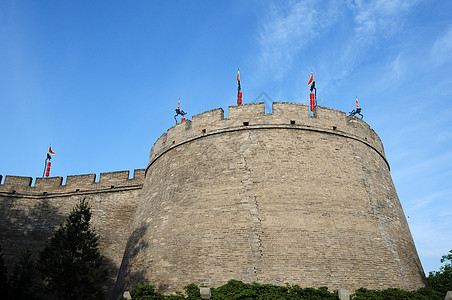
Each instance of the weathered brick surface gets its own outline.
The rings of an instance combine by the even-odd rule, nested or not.
[[[355,289],[360,287],[377,288],[397,287],[411,290],[424,286],[425,277],[403,212],[390,176],[389,169],[380,140],[365,122],[354,117],[346,117],[345,113],[317,106],[315,116],[310,117],[306,105],[287,103],[274,103],[273,114],[265,114],[262,103],[229,108],[229,117],[225,119],[221,110],[210,111],[193,117],[193,121],[176,125],[160,138],[153,147],[140,202],[135,217],[132,234],[127,245],[118,280],[118,292],[139,282],[153,284],[165,292],[180,290],[190,282],[217,287],[231,279],[253,282],[281,284],[288,283],[304,286]]]

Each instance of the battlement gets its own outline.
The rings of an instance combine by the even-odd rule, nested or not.
[[[34,186],[32,186],[32,177],[27,177],[6,175],[3,184],[0,184],[0,192],[4,192],[14,194],[28,194],[32,195],[36,194],[41,195],[46,194],[64,193],[93,191],[109,189],[120,189],[130,187],[134,187],[142,185],[144,181],[145,173],[145,169],[135,169],[134,171],[133,178],[129,179],[129,171],[122,171],[101,173],[98,182],[96,182],[96,174],[71,175],[67,176],[66,183],[63,185],[63,177],[36,178]],[[0,174],[0,183],[2,178]]]
[[[386,160],[382,143],[375,131],[366,123],[360,119],[353,116],[347,116],[345,112],[340,111],[325,107],[317,106],[314,111],[314,115],[310,116],[309,106],[305,104],[282,102],[273,102],[273,114],[265,114],[265,103],[255,103],[238,106],[229,106],[228,111],[228,118],[224,118],[224,110],[220,108],[201,113],[192,117],[192,121],[186,120],[172,127],[157,140],[151,150],[149,165],[162,154],[172,148],[195,139],[214,134],[231,131],[270,128],[284,128],[298,130],[306,130],[322,132],[343,136],[361,141],[373,148]]]

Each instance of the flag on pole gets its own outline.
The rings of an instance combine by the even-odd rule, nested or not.
[[[357,109],[359,109],[358,100],[357,96],[356,98],[356,105]]]
[[[237,82],[238,86],[237,99],[237,105],[241,105],[242,103],[242,96],[240,80],[240,73],[238,69]]]
[[[180,109],[180,99],[179,97],[178,104],[178,109]]]
[[[48,152],[46,156],[45,165],[43,173],[43,179],[44,177],[44,176],[49,177],[50,171],[51,161],[50,163],[51,158],[52,158],[50,154],[55,154],[55,152],[51,149],[51,145],[49,145],[49,147]]]
[[[311,74],[310,79],[308,83],[308,86],[312,84],[314,80],[313,79],[313,73],[311,70]]]

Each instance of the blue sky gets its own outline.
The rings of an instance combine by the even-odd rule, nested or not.
[[[244,103],[254,102],[263,91],[273,100],[309,103],[307,82],[312,69],[317,84],[318,104],[347,112],[354,108],[357,95],[366,121],[382,139],[395,185],[426,273],[439,269],[441,256],[452,249],[452,22],[452,1],[419,0],[335,1],[73,1],[19,1],[5,0],[0,2],[0,117],[2,128],[2,146],[0,150],[0,174],[36,177],[42,176],[44,160],[49,142],[56,153],[52,161],[51,177],[145,168],[152,145],[159,136],[174,124],[173,114],[179,97],[188,117],[218,107],[225,108],[236,103],[236,71],[240,67]]]

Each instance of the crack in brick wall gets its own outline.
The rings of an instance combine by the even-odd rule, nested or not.
[[[254,274],[254,278],[249,278],[253,281],[259,281],[259,273],[261,273],[261,259],[263,255],[262,246],[262,240],[260,235],[262,232],[262,221],[259,214],[257,196],[255,196],[254,185],[252,177],[252,171],[248,162],[253,154],[252,151],[252,145],[251,132],[248,132],[247,137],[247,141],[242,144],[239,151],[241,151],[243,167],[241,182],[243,189],[243,197],[241,201],[242,207],[248,212],[250,227],[246,229],[248,233],[250,248],[249,258],[252,263]]]

